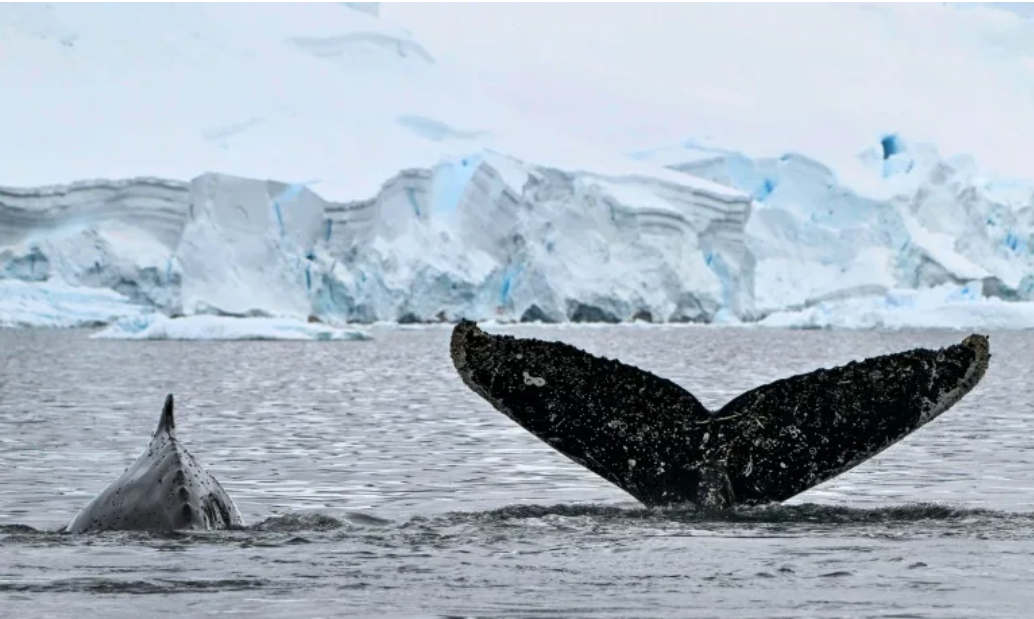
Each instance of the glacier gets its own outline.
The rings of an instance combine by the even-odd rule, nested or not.
[[[750,193],[756,207],[743,233],[757,262],[755,300],[759,314],[808,306],[818,302],[853,295],[870,296],[900,289],[931,289],[946,283],[975,286],[981,297],[1027,302],[1034,298],[1034,181],[992,182],[981,176],[970,157],[943,158],[932,145],[908,145],[898,136],[889,150],[886,139],[859,154],[860,174],[843,179],[822,163],[797,153],[754,159],[689,142],[683,145],[634,155]]]
[[[460,316],[478,320],[564,322],[756,322],[763,326],[841,327],[912,326],[1034,326],[1031,235],[1034,225],[1034,186],[981,184],[970,166],[943,161],[932,148],[916,148],[912,165],[894,168],[900,184],[881,195],[847,188],[822,164],[795,154],[761,161],[690,146],[650,155],[683,174],[679,180],[566,171],[532,165],[492,151],[397,174],[372,199],[343,203],[327,202],[309,187],[208,173],[188,183],[140,179],[5,193],[0,222],[10,222],[0,260],[5,280],[25,290],[61,284],[117,294],[100,298],[108,314],[82,313],[86,325],[154,310],[170,316],[213,315],[343,323],[456,321]],[[24,301],[16,308],[23,318],[4,323],[34,324]],[[0,299],[0,315],[14,312],[7,305],[24,292]],[[40,294],[34,301],[41,308],[53,297]],[[39,325],[54,319],[43,312]],[[12,222],[24,222],[19,235]]]
[[[344,203],[327,202],[308,187],[208,173],[188,183],[140,179],[0,194],[0,222],[25,222],[18,233],[10,223],[0,258],[5,278],[44,285],[52,281],[90,288],[109,288],[135,304],[173,316],[214,315],[367,323],[378,321],[425,322],[459,319],[619,322],[637,317],[661,321],[710,321],[722,310],[749,314],[751,259],[740,233],[750,212],[750,200],[739,192],[689,176],[683,181],[567,172],[527,164],[487,150],[476,157],[403,172],[388,180],[373,199]],[[0,303],[0,314],[6,312],[6,296]]]
[[[75,132],[53,130],[38,109],[53,109],[59,81],[39,80],[0,58],[0,79],[25,87],[0,104],[0,136],[8,143],[34,143],[37,149],[0,149],[0,326],[109,326],[97,338],[363,338],[349,323],[447,323],[462,317],[485,321],[706,323],[803,328],[1034,328],[1034,181],[1001,174],[1014,159],[962,139],[930,140],[939,127],[895,117],[897,131],[875,130],[888,119],[862,118],[827,144],[816,138],[837,121],[801,137],[816,108],[795,110],[790,124],[761,128],[747,117],[710,119],[700,110],[728,107],[716,80],[692,105],[696,136],[643,148],[654,137],[637,114],[612,119],[619,124],[594,137],[526,99],[484,88],[384,16],[377,3],[341,3],[301,7],[204,5],[101,7],[11,5],[0,9],[0,23],[13,24],[4,46],[33,57],[85,93]],[[891,23],[912,34],[904,15],[956,23],[952,10],[825,8],[837,20],[859,15],[879,29]],[[1034,28],[992,12],[976,16],[997,28],[980,32],[1034,53],[1023,33]],[[970,32],[945,29],[977,70],[992,66]],[[591,109],[616,101],[582,79]],[[998,98],[1019,106],[1030,72],[1018,91],[999,91]],[[140,53],[130,65],[107,38]],[[978,154],[941,154],[940,142]],[[227,94],[193,101],[180,92]],[[1027,120],[1018,119],[1013,131],[1026,136]],[[625,136],[640,135],[636,148],[628,150]],[[686,125],[671,119],[668,136]],[[160,24],[165,37],[147,35]]]

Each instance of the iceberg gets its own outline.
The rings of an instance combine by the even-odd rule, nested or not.
[[[291,340],[314,341],[349,340],[369,340],[369,336],[361,330],[336,328],[328,325],[306,323],[290,319],[264,318],[239,318],[223,316],[195,316],[171,318],[155,313],[122,318],[103,330],[93,334],[90,338],[129,340]]]

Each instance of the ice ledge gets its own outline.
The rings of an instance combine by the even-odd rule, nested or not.
[[[107,328],[90,336],[97,339],[144,340],[187,340],[320,341],[363,340],[371,339],[365,331],[354,329],[343,329],[316,323],[308,323],[287,319],[265,318],[236,318],[221,316],[196,316],[173,318],[153,313],[122,318]]]

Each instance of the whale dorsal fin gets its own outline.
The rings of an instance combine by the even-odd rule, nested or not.
[[[172,394],[168,394],[165,400],[160,419],[155,434],[165,433],[171,436],[175,436],[174,403],[174,399]]]

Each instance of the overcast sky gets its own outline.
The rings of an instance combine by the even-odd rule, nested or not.
[[[951,14],[927,3],[860,3],[851,10],[839,3],[533,3],[385,3],[380,6],[381,15],[409,29],[439,60],[462,55],[462,67],[483,69],[480,82],[541,115],[550,114],[571,130],[581,126],[586,135],[609,131],[647,145],[668,136],[729,129],[758,138],[786,140],[775,134],[782,124],[804,143],[798,127],[812,127],[808,149],[873,140],[880,131],[905,131],[915,140],[936,142],[948,152],[973,153],[984,163],[997,160],[1004,169],[1029,169],[1030,135],[1034,134],[1030,80],[1034,70],[1034,40],[1029,30],[989,12],[975,18]],[[1034,3],[1013,3],[1004,9],[1034,15]],[[960,110],[967,110],[968,123],[957,123]],[[829,126],[853,135],[829,135]]]
[[[504,3],[466,2],[458,3],[399,3],[380,4],[380,14],[407,27],[437,55],[461,54],[477,64],[511,65],[525,61],[585,65],[602,56],[612,63],[623,61],[614,54],[617,48],[627,52],[629,41],[641,53],[651,55],[678,42],[699,12],[728,15],[732,20],[748,11],[755,15],[773,10],[771,5],[715,3],[710,4],[630,2],[614,3],[512,2]],[[797,17],[822,14],[821,5],[802,5],[786,4],[777,8],[780,14],[793,14]],[[1034,17],[1034,2],[985,3],[1023,16]],[[970,7],[979,3],[965,3]]]
[[[427,3],[386,3],[381,5],[381,14],[407,27],[437,55],[462,54],[471,62],[512,65],[523,62],[574,63],[583,64],[599,57],[606,57],[624,42],[635,42],[637,47],[648,47],[651,41],[669,40],[690,17],[691,12],[701,10],[701,6],[673,3],[610,3],[602,4],[580,3],[487,3],[472,2],[447,4]]]

